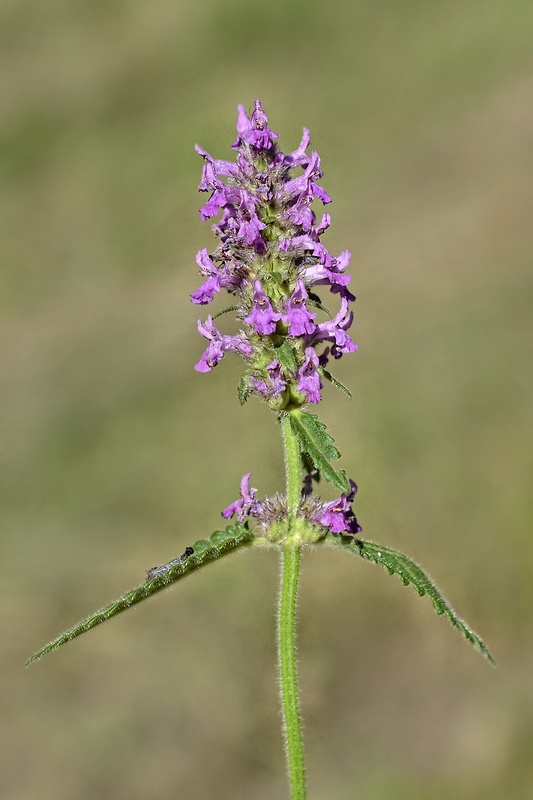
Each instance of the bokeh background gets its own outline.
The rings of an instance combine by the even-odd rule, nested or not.
[[[1,560],[0,793],[5,800],[153,800],[164,796],[255,800],[287,798],[276,684],[274,616],[278,567],[275,551],[249,552],[227,559],[83,637],[25,672],[23,661],[53,635],[143,580],[145,568],[169,559],[219,526],[219,510],[237,497],[240,476],[251,469],[261,496],[281,488],[282,459],[274,418],[255,401],[240,409],[234,391],[241,364],[231,356],[209,376],[192,371],[203,349],[189,295],[199,284],[194,253],[215,243],[208,224],[198,222],[200,161],[193,148],[196,141],[218,157],[229,157],[238,105],[261,97],[284,150],[292,150],[306,125],[322,158],[334,222],[325,242],[334,253],[351,248],[357,305],[354,337],[361,350],[339,364],[337,374],[355,393],[352,401],[329,387],[320,411],[344,453],[342,465],[361,485],[356,508],[367,538],[402,549],[426,567],[455,606],[487,640],[499,664],[494,671],[415,593],[374,566],[327,549],[305,554],[300,606],[299,645],[310,797],[325,800],[528,799],[533,793],[533,642],[532,447],[533,4],[524,0],[353,0],[349,2],[209,0],[4,0],[0,7],[1,168]]]

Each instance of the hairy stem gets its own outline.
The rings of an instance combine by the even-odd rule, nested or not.
[[[296,537],[290,537],[290,529],[288,539],[283,548],[278,620],[278,655],[282,709],[287,761],[291,792],[291,800],[305,800],[306,796],[304,758],[299,705],[296,652],[296,606],[300,565],[301,544]],[[287,496],[289,515],[289,528],[296,515],[300,497],[300,458],[297,440],[291,430],[289,416],[281,419],[283,435],[286,475]]]
[[[287,498],[289,515],[289,519],[293,520],[296,514],[300,499],[301,493],[301,465],[298,441],[292,431],[289,414],[286,414],[281,417],[281,423],[284,447],[284,452]]]
[[[295,628],[296,604],[299,574],[301,548],[299,544],[288,543],[283,547],[281,586],[279,605],[278,636],[278,648],[282,707],[287,760],[292,800],[306,800],[304,757],[299,706],[295,636]]]

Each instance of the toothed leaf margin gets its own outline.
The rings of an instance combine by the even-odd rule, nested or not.
[[[428,595],[432,601],[437,614],[447,616],[451,624],[460,630],[467,640],[471,642],[476,649],[484,655],[494,667],[495,662],[485,643],[453,609],[426,573],[411,559],[398,551],[367,541],[352,537],[336,535],[329,533],[324,540],[327,544],[341,548],[384,567],[390,575],[396,574],[400,577],[404,585],[410,585],[414,587],[420,596]]]
[[[254,535],[246,525],[235,524],[227,527],[225,530],[213,532],[209,540],[200,540],[193,545],[193,553],[187,557],[182,557],[171,562],[163,573],[147,578],[143,584],[131,590],[121,597],[84,619],[40,649],[26,662],[26,666],[40,659],[45,655],[134,605],[147,599],[180,579],[215,560],[253,541]]]
[[[326,480],[332,483],[343,492],[347,494],[350,492],[350,485],[343,471],[336,471],[331,464],[331,460],[340,457],[340,453],[334,445],[333,439],[317,416],[298,409],[289,413],[292,431],[298,440],[301,451],[309,456],[315,466]]]

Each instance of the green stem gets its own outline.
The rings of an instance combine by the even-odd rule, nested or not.
[[[283,546],[281,585],[279,600],[278,633],[278,653],[282,709],[287,760],[291,792],[291,800],[305,800],[306,796],[304,757],[299,706],[296,653],[296,605],[299,577],[301,545],[298,539],[290,536],[291,521],[295,518],[300,497],[300,458],[297,440],[290,427],[290,420],[287,415],[281,421],[283,434],[289,519],[288,539]]]
[[[291,427],[289,414],[286,414],[281,417],[281,423],[284,447],[287,498],[289,515],[291,522],[296,515],[297,509],[300,501],[301,491],[301,465],[299,447],[297,438],[293,433]]]
[[[298,585],[301,549],[299,544],[285,544],[283,551],[281,586],[279,605],[278,648],[282,708],[287,760],[292,800],[305,800],[306,796],[304,758],[299,705],[295,637],[296,602]]]

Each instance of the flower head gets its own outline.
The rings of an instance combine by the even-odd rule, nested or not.
[[[242,327],[236,335],[226,336],[215,327],[211,316],[205,323],[199,322],[199,332],[209,340],[209,346],[195,368],[202,372],[210,371],[229,349],[241,355],[246,365],[241,385],[246,387],[240,397],[257,394],[277,411],[321,400],[322,379],[329,356],[336,359],[357,349],[347,332],[354,319],[349,306],[356,299],[347,288],[351,278],[345,271],[350,255],[347,250],[335,258],[320,240],[331,223],[330,213],[323,213],[318,222],[313,209],[315,202],[330,204],[331,198],[321,185],[322,172],[320,157],[313,149],[309,154],[310,134],[305,127],[297,149],[285,155],[277,146],[279,135],[272,130],[260,101],[256,100],[250,115],[242,105],[238,107],[235,161],[215,159],[200,147],[195,146],[204,163],[199,190],[211,194],[199,213],[202,219],[219,218],[212,228],[220,243],[211,255],[204,247],[196,258],[204,282],[190,297],[198,305],[209,304],[223,289],[233,296],[233,308]],[[327,314],[316,290],[321,287],[329,289],[331,299],[340,301],[340,308]]]
[[[327,532],[339,535],[351,536],[361,533],[362,529],[355,516],[352,506],[358,486],[350,479],[350,492],[341,494],[336,500],[324,503],[317,497],[313,496],[312,487],[313,479],[318,478],[318,471],[314,470],[304,478],[301,498],[297,515],[300,525],[300,532],[304,540],[312,543],[321,540]],[[222,516],[227,519],[235,515],[240,523],[251,520],[271,542],[279,538],[287,535],[287,527],[285,523],[287,512],[287,500],[284,496],[276,495],[259,501],[256,496],[257,490],[250,487],[251,473],[246,473],[241,480],[240,497],[221,512]]]

